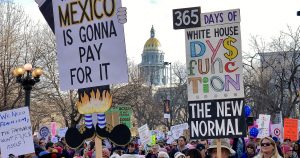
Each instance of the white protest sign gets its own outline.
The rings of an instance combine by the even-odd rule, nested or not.
[[[51,133],[49,128],[46,126],[41,126],[39,130],[39,138],[46,138],[46,140],[47,140]]]
[[[276,137],[280,139],[280,141],[283,141],[283,128],[282,124],[272,124],[271,127],[271,133],[272,137]]]
[[[173,126],[171,126],[170,130],[172,134],[172,137],[175,139],[177,139],[181,136],[183,136],[184,130],[187,129],[188,129],[188,123],[182,123],[184,124],[180,124]]]
[[[35,152],[34,151],[34,147],[32,134],[32,130],[29,113],[28,107],[24,107],[22,108],[16,109],[0,112],[0,141],[1,155],[3,158],[7,158],[9,154],[12,154],[16,156],[31,153]]]
[[[298,120],[298,134],[300,131],[300,120]]]
[[[270,117],[272,116],[269,115],[259,114],[259,119],[257,119],[257,123],[259,131],[259,133],[257,137],[257,138],[261,138],[266,137],[270,135],[269,132]]]
[[[61,137],[65,137],[65,135],[68,129],[67,127],[63,128],[59,128],[58,131],[58,136]]]
[[[185,29],[186,55],[186,60],[188,79],[188,101],[211,100],[223,99],[240,98],[244,98],[243,72],[242,51],[241,44],[240,19],[236,18],[231,20],[230,23],[218,22],[212,22],[217,19],[211,21],[209,25],[196,28]],[[209,17],[214,17],[215,14],[227,16],[232,13],[239,14],[239,10],[231,10],[229,11],[220,11],[211,13],[207,13]]]
[[[60,86],[61,90],[77,89],[81,88],[92,87],[111,84],[128,82],[128,70],[125,45],[124,30],[123,24],[126,20],[124,17],[125,12],[121,7],[121,0],[92,1],[88,0],[68,1],[53,0],[53,8],[57,49],[59,70]]]
[[[138,129],[139,136],[142,144],[147,144],[151,141],[151,137],[149,128],[147,124],[144,125],[139,128]]]

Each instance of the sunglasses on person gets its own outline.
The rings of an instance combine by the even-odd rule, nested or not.
[[[261,146],[270,146],[272,144],[270,143],[261,143]]]

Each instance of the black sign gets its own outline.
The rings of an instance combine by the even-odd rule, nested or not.
[[[246,136],[246,123],[244,113],[244,102],[242,97],[238,99],[215,100],[201,101],[191,101],[188,103],[189,115],[189,119],[190,135],[191,139],[204,139],[227,138],[242,137]]]
[[[173,28],[176,29],[182,29],[189,28],[200,27],[200,16],[201,10],[200,12],[200,7],[193,7],[191,8],[185,8],[177,9],[173,9]]]

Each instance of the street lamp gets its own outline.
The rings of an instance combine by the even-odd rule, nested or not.
[[[164,66],[170,65],[169,67],[170,71],[169,69],[170,73],[170,82],[169,91],[170,95],[169,93],[169,99],[167,96],[166,101],[170,100],[169,101],[170,113],[170,124],[169,123],[168,118],[167,121],[167,125],[170,130],[170,126],[171,123],[172,125],[172,111],[171,102],[171,98],[172,94],[171,96],[172,81],[172,74],[171,67],[171,62],[164,62]]]
[[[25,106],[30,107],[30,95],[32,88],[35,84],[36,83],[40,81],[40,79],[39,79],[42,74],[43,73],[41,68],[35,68],[33,71],[32,65],[27,63],[22,67],[15,68],[13,71],[13,74],[16,78],[16,82],[21,84],[22,85],[24,90],[25,90]]]

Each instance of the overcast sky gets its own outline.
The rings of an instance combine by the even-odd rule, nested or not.
[[[242,48],[244,52],[250,52],[249,41],[251,35],[257,35],[269,40],[273,37],[278,37],[280,30],[286,30],[288,25],[289,25],[296,29],[300,23],[300,17],[296,17],[296,13],[300,8],[300,0],[290,0],[286,1],[280,0],[183,0],[123,0],[122,2],[124,7],[127,7],[127,14],[128,21],[125,25],[125,36],[127,57],[137,63],[141,63],[141,55],[145,42],[150,36],[150,29],[153,24],[156,31],[156,36],[162,44],[162,48],[165,53],[165,61],[174,62],[176,61],[185,62],[185,43],[184,30],[173,30],[172,17],[172,9],[191,7],[201,6],[201,12],[209,12],[232,9],[240,9],[241,13],[241,22]],[[31,18],[45,22],[34,0],[16,0],[16,2],[20,3]]]

